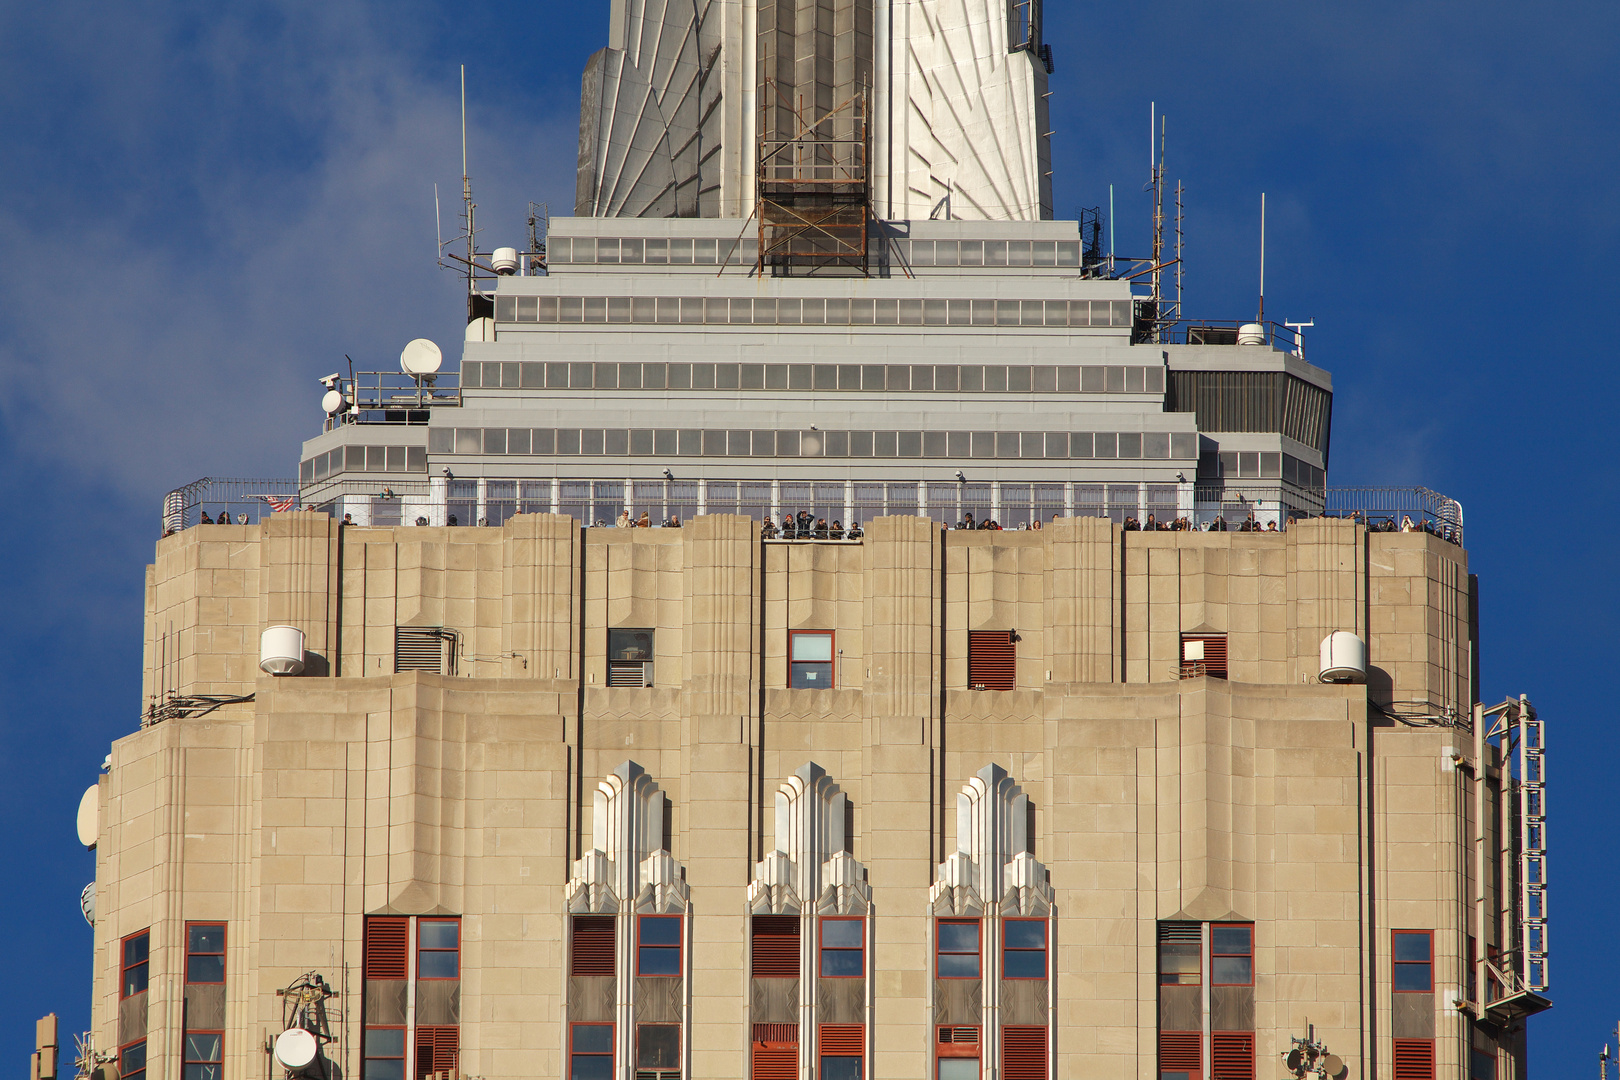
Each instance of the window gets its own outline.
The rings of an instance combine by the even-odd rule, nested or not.
[[[1217,1031],[1212,1033],[1212,1057],[1211,1080],[1255,1080],[1254,1036],[1252,1032],[1235,1032]]]
[[[1225,634],[1183,634],[1181,642],[1181,678],[1193,678],[1205,675],[1224,679],[1228,677],[1227,650],[1227,638]]]
[[[613,916],[575,916],[572,921],[572,936],[569,973],[571,977],[613,977],[615,973],[615,930]]]
[[[1395,992],[1432,992],[1432,931],[1393,931],[1393,988]]]
[[[1159,985],[1200,985],[1202,980],[1202,925],[1198,923],[1161,923],[1159,927]]]
[[[1394,1062],[1393,1080],[1435,1080],[1435,1064],[1434,1041],[1429,1039],[1398,1039],[1393,1040]]]
[[[864,920],[859,918],[823,917],[821,923],[820,976],[824,978],[857,978],[864,976]]]
[[[796,916],[771,916],[759,915],[753,917],[752,932],[751,969],[753,978],[798,978],[800,974],[800,919]]]
[[[1253,985],[1253,924],[1212,924],[1211,932],[1212,985]]]
[[[1471,1049],[1469,1080],[1496,1080],[1497,1072],[1496,1068],[1497,1060],[1495,1054],[1492,1050],[1475,1047]]]
[[[1166,1032],[1159,1034],[1159,1080],[1199,1080],[1202,1068],[1202,1034],[1198,1032]]]
[[[216,984],[225,982],[225,924],[187,924],[186,982]]]
[[[418,1080],[437,1073],[454,1073],[459,1055],[459,1028],[455,1025],[418,1025],[416,1033],[415,1046],[416,1050],[415,1073]]]
[[[818,1080],[862,1080],[865,1028],[860,1024],[829,1024],[821,1026],[819,1034],[820,1067]]]
[[[149,978],[149,931],[142,931],[123,939],[121,954],[121,999],[147,990]]]
[[[145,1080],[146,1070],[147,1047],[145,1039],[120,1047],[118,1061],[118,1074],[121,1080]]]
[[[980,1080],[980,1033],[978,1027],[964,1026],[960,1027],[941,1027],[937,1029],[937,1080]]]
[[[680,976],[682,972],[682,920],[680,916],[640,916],[638,920],[638,951],[637,974],[643,976]]]
[[[1015,689],[1015,633],[1011,631],[970,631],[968,646],[968,684],[971,689],[1009,691]]]
[[[678,1080],[680,1073],[680,1026],[673,1024],[642,1024],[637,1027],[636,1054],[637,1080]]]
[[[405,1031],[403,1027],[366,1027],[363,1036],[363,1080],[404,1080],[405,1050]]]
[[[834,633],[830,631],[792,631],[789,636],[789,688],[829,689],[834,687],[833,657],[834,653]]]
[[[976,979],[980,977],[980,924],[976,919],[940,919],[937,925],[937,949],[936,978],[967,978]]]
[[[1003,1030],[1003,1080],[1046,1080],[1047,1064],[1046,1029],[1042,1027],[1007,1026]]]
[[[571,1026],[569,1080],[613,1080],[613,1028],[611,1024],[598,1024],[576,1023]]]
[[[608,686],[645,687],[653,685],[654,631],[650,629],[609,629],[608,634]]]
[[[183,1080],[220,1080],[222,1065],[222,1032],[197,1032],[187,1031],[183,1040]]]
[[[418,922],[418,953],[416,974],[418,979],[455,979],[459,977],[459,919],[452,918],[438,919],[421,918]]]
[[[366,979],[405,979],[407,975],[407,945],[409,929],[407,916],[374,916],[366,918],[364,948],[364,974]]]
[[[1003,977],[1010,979],[1046,979],[1047,922],[1042,919],[1006,919],[1003,925],[1004,952],[1003,959]]]

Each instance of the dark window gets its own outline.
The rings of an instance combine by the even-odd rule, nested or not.
[[[970,631],[968,646],[968,683],[970,688],[1000,691],[1009,691],[1015,689],[1015,637],[1013,631]]]
[[[1212,985],[1253,985],[1253,924],[1212,924],[1211,929],[1211,945]]]
[[[819,1035],[820,1065],[819,1080],[862,1080],[865,1029],[861,1024],[829,1024],[820,1026]]]
[[[650,629],[609,629],[608,634],[608,686],[646,687],[652,685],[652,664],[654,656],[654,631]]]
[[[1228,677],[1227,653],[1227,638],[1225,634],[1183,634],[1181,642],[1181,678],[1193,678],[1206,675],[1224,679]]]
[[[1396,1038],[1394,1042],[1394,1061],[1393,1080],[1435,1080],[1435,1060],[1434,1041],[1430,1039],[1408,1039]]]
[[[1393,931],[1393,989],[1397,992],[1429,992],[1433,991],[1432,970],[1432,931]]]
[[[825,917],[820,922],[821,937],[820,974],[822,978],[853,978],[864,976],[864,920],[859,918]]]
[[[225,924],[212,924],[192,923],[187,925],[186,983],[223,983],[225,979]]]
[[[613,916],[575,916],[572,921],[572,937],[569,974],[573,977],[612,977],[615,973],[615,930]]]
[[[940,978],[980,978],[980,925],[977,919],[940,919],[937,925],[937,951],[936,976]]]
[[[800,974],[800,922],[798,916],[757,915],[753,917],[751,960],[753,978],[798,978]]]
[[[1161,923],[1158,930],[1159,970],[1159,985],[1200,985],[1202,972],[1202,923]]]
[[[368,979],[403,979],[407,977],[407,957],[409,926],[408,916],[374,916],[366,919],[364,946],[364,976]]]
[[[1003,1080],[1046,1080],[1047,1074],[1046,1028],[1042,1027],[1007,1026],[1003,1030]]]
[[[835,679],[833,663],[834,651],[834,633],[830,631],[792,631],[789,636],[789,688],[829,689],[834,687]]]
[[[657,1080],[668,1080],[679,1075],[680,1063],[680,1026],[673,1024],[642,1024],[637,1027],[636,1052],[636,1070],[654,1070],[662,1074]]]
[[[367,1027],[364,1033],[363,1056],[363,1080],[404,1080],[405,1032],[404,1027]]]
[[[1493,1051],[1472,1048],[1470,1058],[1469,1080],[1496,1080],[1497,1072],[1496,1063],[1496,1055]]]
[[[417,979],[454,979],[459,977],[459,919],[452,918],[438,919],[423,918],[418,921],[418,948]]]
[[[432,1073],[455,1073],[459,1055],[459,1028],[454,1025],[419,1025],[416,1032],[415,1043],[416,1052],[415,1073],[417,1080],[423,1080]]]
[[[119,1048],[118,1073],[120,1080],[145,1080],[146,1070],[147,1047],[144,1039]]]
[[[183,1080],[221,1080],[223,1032],[205,1032],[187,1031],[183,1039]]]
[[[640,916],[638,920],[638,976],[680,976],[682,972],[682,920],[680,916]]]
[[[1010,979],[1042,979],[1046,977],[1047,922],[1043,919],[1020,919],[1006,919],[1003,924],[1003,977]]]
[[[122,945],[121,972],[121,997],[125,998],[147,990],[149,978],[149,930],[124,938]]]
[[[576,1023],[571,1026],[569,1080],[613,1080],[613,1028],[611,1024],[592,1024]]]

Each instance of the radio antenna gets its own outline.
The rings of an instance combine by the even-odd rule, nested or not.
[[[462,178],[466,242],[465,271],[467,286],[468,321],[474,317],[475,259],[476,255],[475,228],[475,213],[476,205],[473,201],[468,167],[467,146],[465,64],[460,66],[461,97],[461,133],[463,168]]]
[[[1260,257],[1259,268],[1260,272],[1259,291],[1259,307],[1257,321],[1264,324],[1265,261],[1266,194],[1262,191],[1261,198],[1260,229]]]

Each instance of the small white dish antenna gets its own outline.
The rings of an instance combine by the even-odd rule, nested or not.
[[[318,1043],[313,1033],[301,1028],[291,1028],[282,1032],[275,1040],[274,1053],[277,1060],[288,1070],[301,1070],[313,1063],[318,1050]]]
[[[436,374],[440,369],[443,358],[441,349],[433,341],[423,338],[411,340],[400,353],[401,370],[407,375],[420,376]]]
[[[96,847],[99,834],[99,801],[100,788],[98,783],[88,787],[81,798],[77,814],[77,833],[80,841],[88,850]]]
[[[323,395],[322,402],[323,411],[329,415],[335,415],[345,410],[346,403],[345,397],[339,390],[329,390]]]

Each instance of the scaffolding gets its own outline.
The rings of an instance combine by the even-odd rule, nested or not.
[[[829,110],[819,111],[769,76],[762,81],[763,96],[776,107],[760,109],[757,188],[758,270],[788,273],[796,266],[808,273],[832,269],[868,275],[871,210],[869,171],[870,154],[867,93],[863,88]],[[771,115],[789,122],[779,130],[766,119]]]

